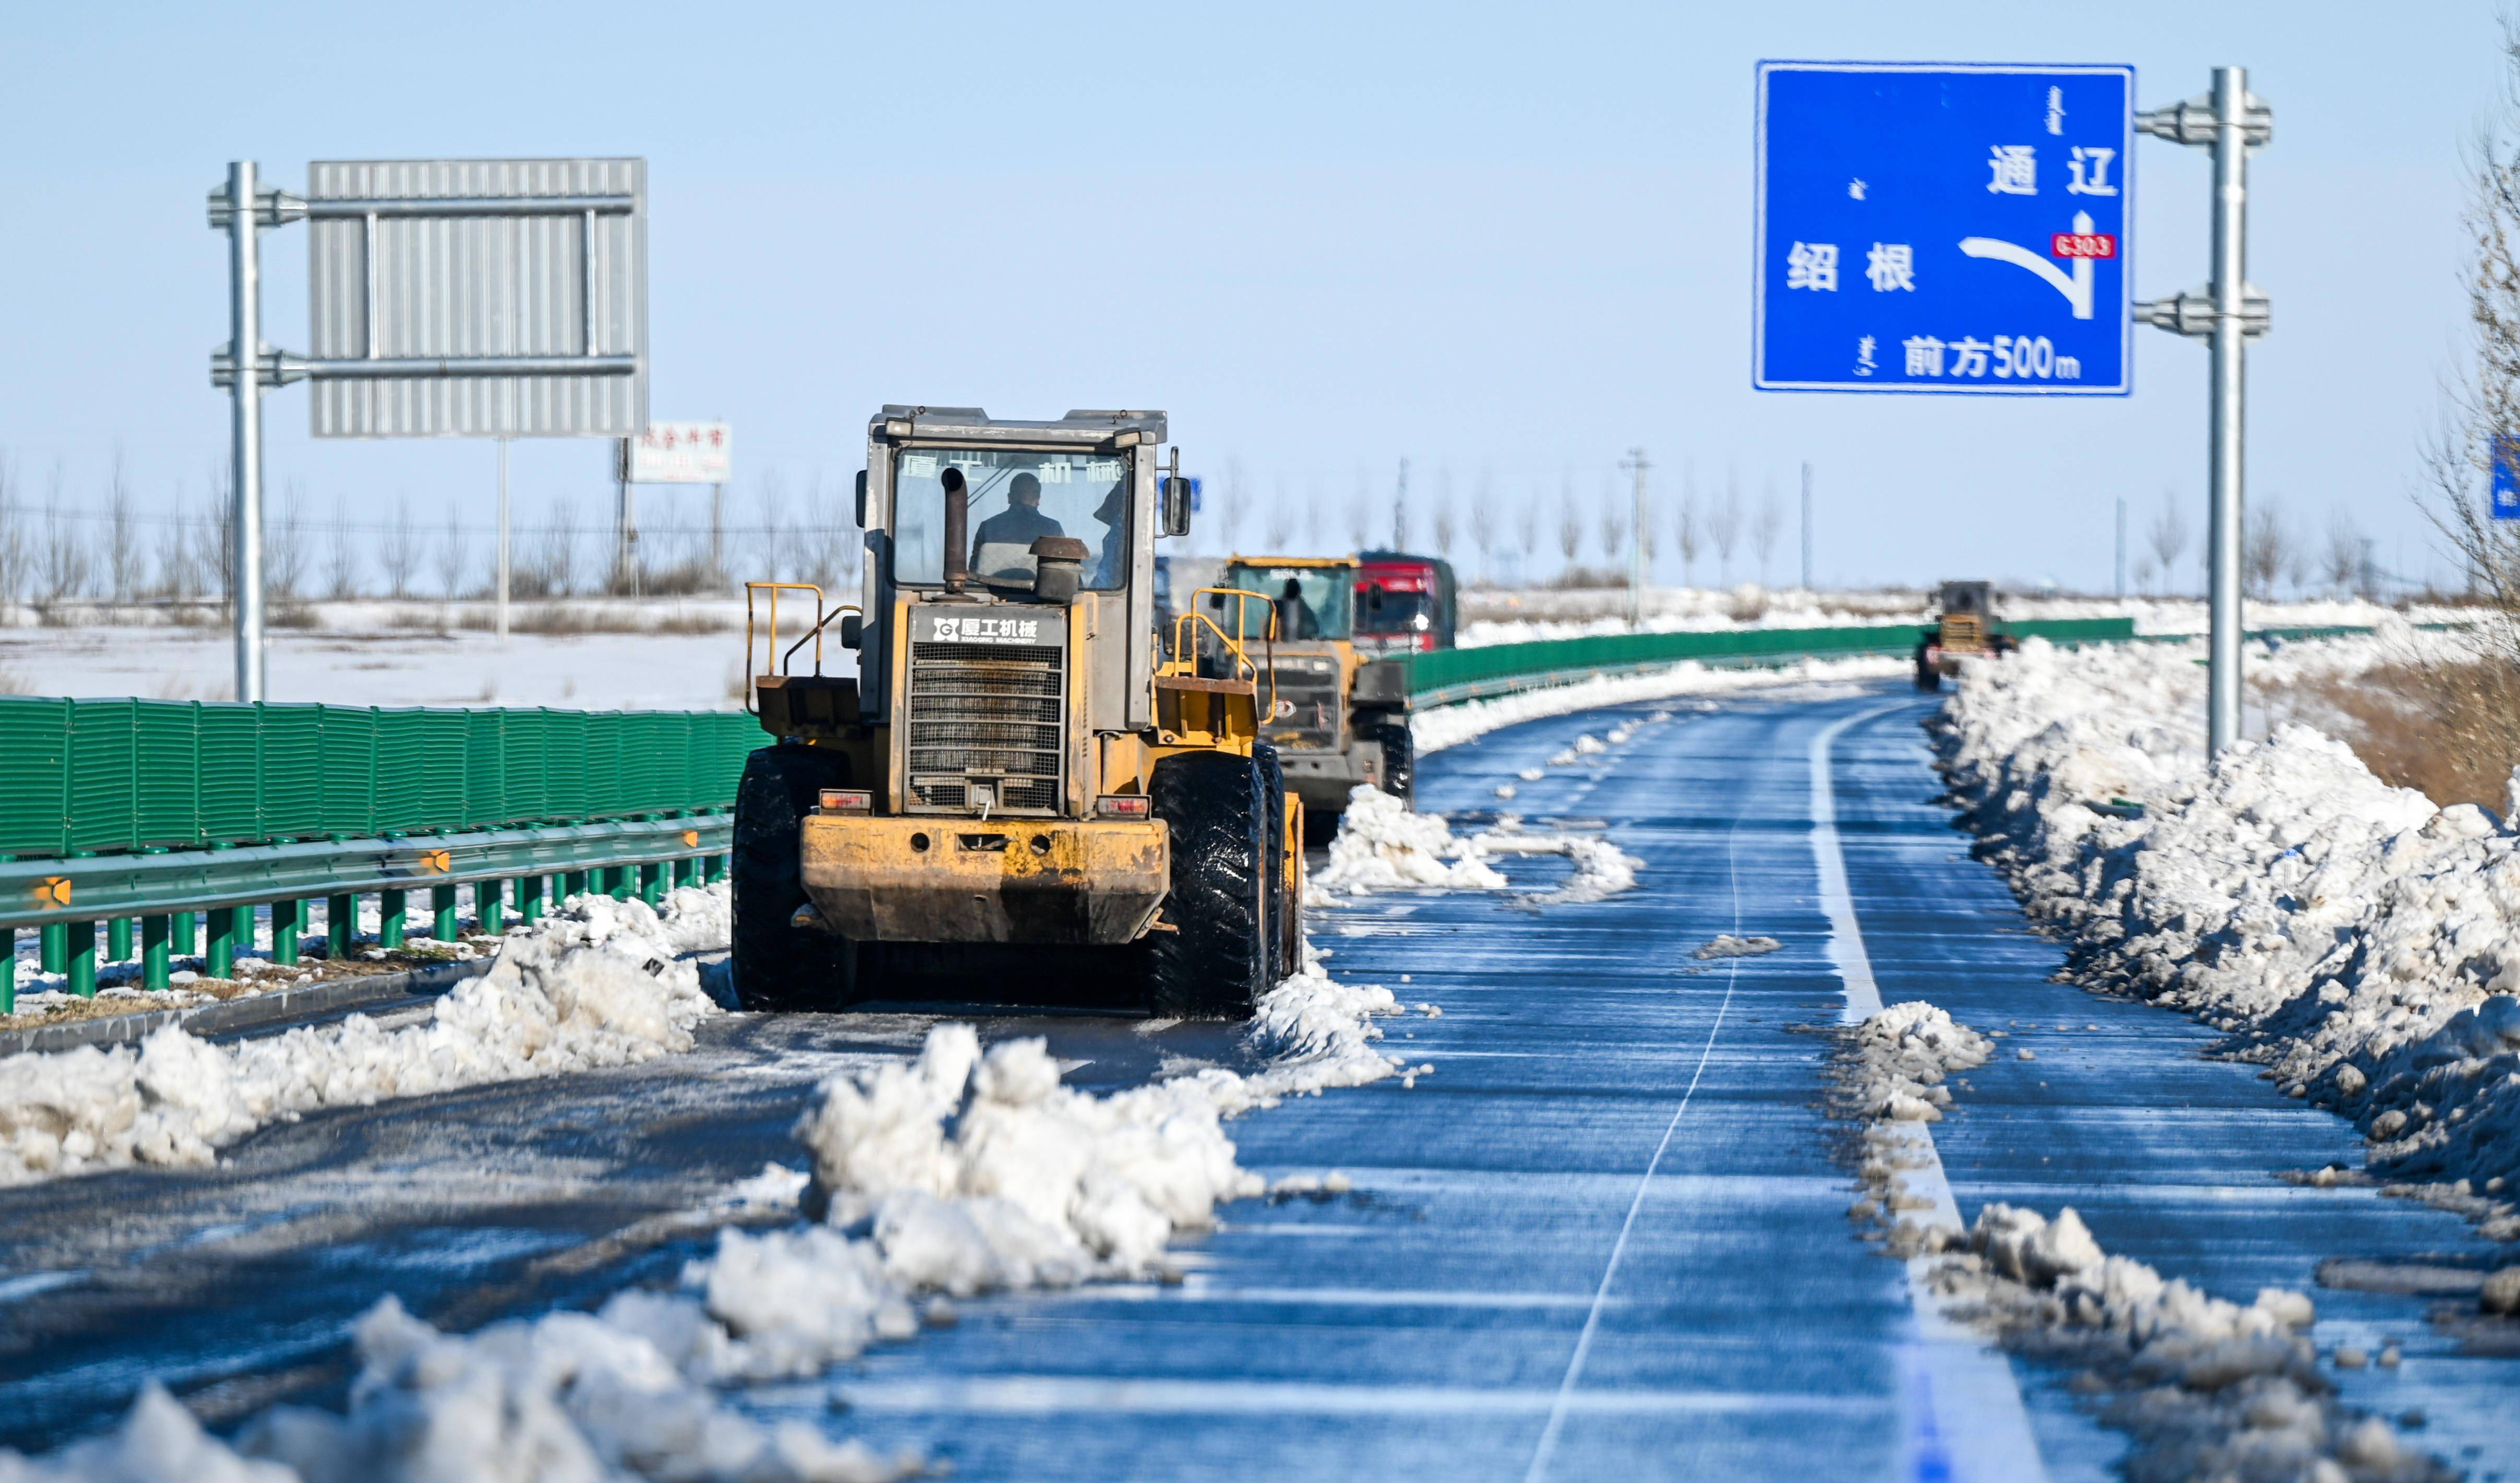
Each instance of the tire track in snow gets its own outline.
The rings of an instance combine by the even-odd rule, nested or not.
[[[1904,1420],[1899,1476],[1911,1479],[1953,1479],[1959,1483],[2008,1483],[2012,1480],[2045,1480],[2048,1476],[2010,1363],[1951,1315],[1925,1283],[1927,1256],[1907,1262],[1906,1284],[1915,1322],[1915,1338],[1899,1351]],[[1830,752],[1840,734],[1910,706],[1903,700],[1841,716],[1816,734],[1809,749],[1811,834],[1822,906],[1829,925],[1829,953],[1844,987],[1843,1022],[1856,1024],[1883,1009],[1854,905],[1837,826]],[[1918,1164],[1907,1174],[1908,1188],[1932,1199],[1934,1220],[1955,1230],[1965,1229],[1926,1123],[1896,1122],[1886,1125],[1905,1139],[1907,1154]]]

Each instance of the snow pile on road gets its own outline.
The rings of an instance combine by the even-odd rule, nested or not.
[[[1369,785],[1359,785],[1353,791],[1329,849],[1329,865],[1307,879],[1310,904],[1331,905],[1338,895],[1406,888],[1505,889],[1507,879],[1466,849],[1441,815],[1413,812],[1405,801]]]
[[[1808,659],[1770,669],[1716,669],[1691,660],[1663,669],[1628,675],[1596,675],[1582,681],[1419,710],[1410,720],[1416,751],[1422,755],[1459,745],[1491,731],[1527,721],[1604,707],[1685,696],[1722,694],[1824,682],[1839,683],[1893,677],[1909,673],[1910,660],[1885,656],[1837,659]]]
[[[1634,887],[1640,863],[1600,836],[1563,831],[1524,831],[1516,815],[1502,815],[1493,829],[1466,836],[1456,835],[1443,816],[1413,812],[1406,803],[1368,785],[1356,787],[1329,849],[1329,864],[1307,881],[1308,905],[1333,905],[1340,896],[1398,889],[1507,890],[1511,882],[1488,862],[1503,855],[1559,855],[1573,862],[1574,873],[1554,889],[1528,893],[1516,898],[1523,906],[1594,902]]]
[[[1940,726],[1947,774],[2033,916],[2061,929],[2078,981],[2160,1000],[2232,1033],[2234,1054],[2262,1064],[2284,1091],[2352,1117],[2366,1134],[2371,1171],[2480,1220],[2489,1236],[2520,1237],[2510,1188],[2520,1175],[2520,836],[2473,805],[2437,809],[2417,792],[2383,786],[2343,743],[2297,725],[2238,747],[2216,773],[2203,768],[2201,670],[2185,647],[2061,652],[2034,641],[2007,664],[1972,666]],[[2296,673],[2343,673],[2404,655],[2388,638],[2287,646],[2277,660]]]
[[[2318,1368],[2318,1353],[2306,1333],[2316,1317],[2309,1297],[2289,1289],[2264,1288],[2247,1307],[2212,1296],[2128,1257],[2106,1255],[2070,1206],[2053,1219],[1999,1202],[1983,1206],[1958,1254],[1932,1263],[1929,1283],[1950,1309],[1998,1328],[2012,1347],[2083,1367],[2085,1386],[2113,1395],[2102,1416],[2133,1433],[2137,1445],[2126,1470],[2132,1479],[2241,1478],[2371,1483],[2447,1483],[2456,1471],[2402,1443],[2388,1423],[2342,1405]]]
[[[134,1047],[20,1054],[0,1060],[0,1186],[135,1164],[199,1166],[213,1161],[216,1149],[275,1121],[312,1111],[497,1081],[627,1064],[690,1048],[692,1025],[714,1011],[686,953],[724,946],[729,928],[729,894],[723,885],[670,892],[662,916],[641,902],[585,895],[506,943],[496,966],[439,999],[428,1021],[387,1031],[365,1015],[262,1039],[214,1046],[169,1024]]]
[[[1697,948],[1692,956],[1701,960],[1760,956],[1778,951],[1783,946],[1778,938],[1760,935],[1743,937],[1720,932],[1715,938]]]
[[[1952,1103],[1944,1082],[1950,1074],[1985,1064],[1994,1056],[1994,1042],[1955,1021],[1945,1011],[1919,1000],[1888,1007],[1864,1020],[1852,1034],[1852,1063],[1844,1081],[1866,1117],[1907,1122],[1935,1122]]]

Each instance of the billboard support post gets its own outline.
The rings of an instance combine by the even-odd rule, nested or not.
[[[509,438],[503,435],[496,439],[498,459],[496,582],[496,623],[498,639],[503,648],[510,636],[512,567],[511,561],[511,517],[509,472]]]
[[[2246,281],[2246,156],[2272,140],[2272,111],[2247,91],[2245,68],[2223,66],[2215,69],[2210,94],[2138,116],[2138,129],[2178,143],[2207,148],[2213,153],[2212,278],[2207,288],[2135,305],[2136,321],[2210,342],[2209,472],[2210,503],[2208,537],[2210,591],[2208,754],[2218,762],[2238,739],[2242,671],[2241,567],[2243,550],[2245,341],[2266,335],[2271,327],[2271,301]]]
[[[226,191],[224,225],[231,236],[231,344],[233,416],[231,487],[232,560],[228,575],[234,633],[236,700],[249,702],[264,699],[264,621],[262,568],[261,410],[262,365],[259,315],[260,291],[258,238],[263,223],[256,161],[232,161]],[[214,198],[213,225],[221,214]]]

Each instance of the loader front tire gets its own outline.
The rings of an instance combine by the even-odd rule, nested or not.
[[[1262,774],[1264,853],[1267,884],[1263,897],[1267,907],[1264,929],[1269,945],[1266,978],[1272,986],[1290,971],[1286,923],[1289,913],[1297,909],[1297,903],[1286,899],[1287,850],[1301,848],[1301,841],[1289,841],[1285,834],[1285,793],[1282,767],[1274,745],[1261,742],[1254,746],[1253,759]]]
[[[1414,780],[1415,764],[1414,738],[1407,720],[1398,720],[1373,727],[1370,735],[1380,746],[1382,766],[1382,789],[1414,808]]]
[[[781,744],[755,750],[748,758],[739,786],[732,839],[732,970],[737,998],[744,1010],[758,1011],[833,1011],[845,1008],[855,993],[856,946],[832,933],[792,924],[795,913],[809,901],[801,879],[800,826],[823,787],[847,786],[851,778],[844,756],[804,745]]]
[[[1176,754],[1156,762],[1150,782],[1151,812],[1170,827],[1170,882],[1155,927],[1141,941],[1148,1006],[1159,1017],[1247,1019],[1271,982],[1268,903],[1274,884],[1263,768],[1253,759],[1220,751]]]

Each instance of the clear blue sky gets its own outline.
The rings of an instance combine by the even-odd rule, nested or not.
[[[746,499],[763,472],[838,489],[861,461],[865,417],[884,400],[978,404],[1009,417],[1101,404],[1166,407],[1190,463],[1320,511],[1318,539],[1343,544],[1360,480],[1387,507],[1394,463],[1515,504],[1571,476],[1589,505],[1629,444],[1646,447],[1666,498],[1689,466],[1703,494],[1735,469],[1750,499],[1818,466],[1823,583],[1981,574],[2106,586],[2113,501],[2131,497],[2139,526],[2171,489],[2202,518],[2203,350],[2143,330],[2134,397],[2064,404],[1753,393],[1747,367],[1753,63],[1764,57],[2133,63],[2144,107],[2201,92],[2213,64],[2243,63],[2277,114],[2276,144],[2254,164],[2254,279],[2273,296],[2277,332],[2252,354],[2251,487],[2315,527],[2340,506],[2420,570],[2415,452],[2456,347],[2460,141],[2498,99],[2497,19],[2485,4],[1784,4],[1759,6],[17,6],[3,20],[8,353],[0,362],[0,439],[26,493],[94,501],[116,445],[149,502],[199,501],[227,437],[205,357],[226,336],[224,243],[204,225],[202,198],[236,157],[294,190],[310,158],[628,154],[650,160],[653,415],[733,420]],[[407,497],[422,524],[487,518],[494,458],[487,443],[312,441],[302,386],[270,397],[269,482],[366,515]],[[2206,275],[2204,155],[2149,139],[2139,144],[2138,293],[2170,293]],[[601,443],[519,444],[515,474],[524,518],[565,496],[590,520],[609,502]],[[303,227],[269,234],[267,338],[303,347]]]

